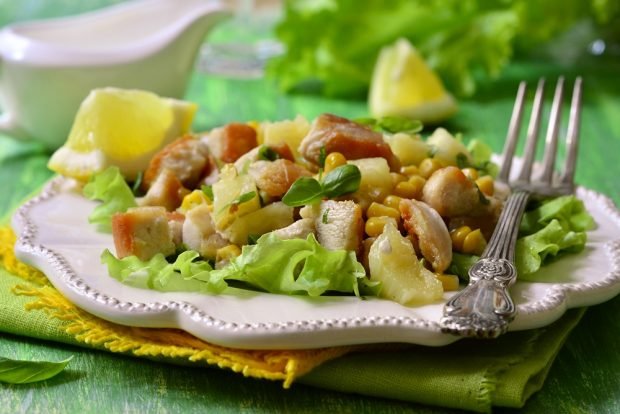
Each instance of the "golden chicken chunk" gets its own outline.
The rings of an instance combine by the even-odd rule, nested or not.
[[[163,207],[139,207],[130,209],[124,213],[117,213],[112,218],[112,232],[117,256],[121,258],[133,255],[137,256],[140,260],[148,260],[157,253],[169,255],[175,252],[176,225],[180,219],[167,213]],[[170,224],[171,220],[174,224],[172,229]]]
[[[365,158],[382,157],[386,159],[392,171],[398,171],[400,167],[400,161],[392,152],[389,146],[384,140],[382,134],[372,130],[367,127],[344,118],[330,114],[323,114],[315,119],[310,130],[300,144],[299,151],[306,159],[318,165],[322,147],[325,149],[325,153],[340,152],[349,160],[353,160]]]
[[[186,188],[195,188],[202,177],[206,176],[213,167],[210,162],[209,151],[207,145],[189,134],[174,141],[166,146],[154,156],[144,174],[143,181],[143,190],[148,190],[162,172],[163,170],[168,169]]]
[[[279,159],[273,162],[265,161],[258,161],[252,164],[249,169],[249,173],[255,181],[258,188],[271,197],[278,198],[282,197],[289,189],[296,180],[301,177],[307,177],[312,176],[312,173],[302,166],[294,163],[286,159]]]

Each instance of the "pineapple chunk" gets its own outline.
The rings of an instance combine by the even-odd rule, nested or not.
[[[471,155],[464,144],[443,128],[437,128],[427,140],[426,142],[432,149],[434,153],[434,158],[444,161],[447,165],[457,166],[457,157],[459,153],[463,154],[471,163]]]
[[[220,179],[213,186],[213,210],[215,225],[218,230],[223,230],[229,226],[238,218],[257,210],[261,208],[257,188],[252,178],[247,175],[239,175],[235,167],[231,164],[227,164],[222,169],[220,173]],[[253,192],[255,194],[251,199],[238,203],[239,197]]]
[[[286,227],[293,223],[293,215],[294,209],[281,202],[277,202],[268,205],[258,210],[237,218],[221,233],[225,236],[233,243],[239,245],[243,245],[248,243],[248,237],[251,235],[261,235],[270,231]]]
[[[370,248],[368,260],[371,280],[379,281],[383,284],[378,296],[401,303],[403,305],[419,305],[433,302],[442,299],[443,293],[442,283],[436,278],[434,274],[425,268],[417,258],[410,241],[403,237],[392,223],[388,223],[383,232],[375,241]]]
[[[298,115],[294,120],[286,120],[275,122],[263,122],[261,125],[262,144],[269,145],[275,145],[280,144],[283,142],[287,144],[293,152],[294,156],[298,159],[299,155],[298,149],[302,140],[308,133],[310,129],[310,123],[302,116]]]
[[[425,141],[421,139],[420,135],[416,134],[412,135],[404,133],[397,133],[393,135],[384,135],[384,138],[390,147],[392,151],[399,159],[403,166],[414,165],[419,165],[421,161],[429,156],[431,148]]]
[[[361,175],[361,180],[359,188],[353,195],[353,198],[365,211],[373,201],[380,202],[392,192],[392,182],[390,174],[390,168],[385,158],[378,157],[376,158],[366,158],[348,161],[348,163],[355,165],[359,168]]]

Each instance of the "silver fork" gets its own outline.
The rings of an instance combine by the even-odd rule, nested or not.
[[[574,84],[566,142],[567,152],[564,169],[560,176],[553,173],[558,143],[564,80],[561,76],[557,82],[546,135],[545,151],[542,162],[542,172],[540,177],[531,177],[539,133],[545,82],[542,78],[538,83],[527,133],[523,163],[517,179],[511,182],[509,178],[522,118],[526,88],[526,82],[520,82],[509,126],[504,151],[504,160],[497,180],[508,184],[512,191],[505,204],[494,232],[479,261],[469,269],[469,285],[451,298],[445,306],[441,326],[442,331],[463,336],[486,338],[496,337],[505,332],[516,314],[516,307],[507,289],[516,281],[517,273],[514,262],[516,241],[521,218],[530,195],[546,197],[572,193],[574,189],[574,179],[579,134],[582,87],[582,80],[579,76]]]

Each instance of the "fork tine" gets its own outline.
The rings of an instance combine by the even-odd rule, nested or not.
[[[553,173],[555,160],[557,149],[558,135],[560,124],[562,97],[563,99],[563,90],[564,78],[560,77],[557,82],[547,131],[543,161],[543,171],[540,178],[542,182],[550,184],[552,183]]]
[[[525,146],[525,156],[521,170],[517,181],[529,182],[533,164],[535,160],[536,150],[539,134],[541,114],[542,112],[545,82],[544,78],[541,78],[538,83],[537,87],[529,125],[528,128]]]
[[[503,160],[501,169],[498,175],[498,179],[503,182],[508,182],[514,154],[519,135],[520,127],[524,104],[524,99],[527,86],[526,81],[521,81],[519,86],[509,125],[506,141],[503,152]]]
[[[580,124],[581,103],[582,95],[582,77],[577,77],[574,84],[566,141],[566,145],[568,149],[563,173],[561,179],[561,183],[563,184],[572,186],[575,172]]]

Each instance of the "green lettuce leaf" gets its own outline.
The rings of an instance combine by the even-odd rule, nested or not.
[[[484,174],[488,174],[495,178],[499,171],[499,166],[490,160],[493,153],[492,148],[482,141],[478,139],[473,139],[468,144],[467,148],[472,158],[472,165]]]
[[[276,34],[285,47],[287,52],[269,63],[268,72],[285,91],[297,90],[341,97],[365,97],[375,62],[380,49],[402,37],[407,38],[420,52],[430,66],[439,73],[451,92],[462,95],[474,94],[477,85],[497,76],[517,51],[539,50],[543,42],[547,42],[580,22],[588,19],[611,26],[620,16],[620,9],[613,1],[553,0],[544,1],[458,0],[433,1],[417,0],[365,0],[362,8],[358,0],[318,0],[314,1],[286,0],[284,10],[284,16],[276,29]]]
[[[559,221],[562,227],[569,231],[582,232],[592,229],[595,225],[593,219],[586,210],[582,201],[571,195],[556,198],[545,202],[538,207],[525,213],[520,226],[520,235],[527,235],[532,234],[544,228],[554,219]]]
[[[357,261],[355,253],[342,250],[330,251],[320,245],[312,234],[306,239],[298,239],[282,240],[272,233],[260,237],[255,245],[244,246],[241,255],[234,259],[227,267],[213,272],[219,279],[238,280],[272,293],[297,294],[307,294],[311,296],[318,296],[328,291],[332,291],[359,294],[359,283],[365,280],[365,271],[362,265]]]
[[[576,253],[582,251],[585,246],[587,237],[585,232],[576,232],[563,227],[558,220],[553,219],[545,227],[533,234],[518,239],[516,247],[516,263],[520,278],[531,280],[528,276],[539,270],[542,264],[549,261],[561,253]]]
[[[104,232],[111,232],[111,219],[114,214],[118,212],[125,212],[128,208],[136,206],[135,198],[131,189],[124,179],[118,167],[110,167],[104,171],[93,175],[83,189],[84,196],[92,200],[98,200],[103,201],[93,211],[89,217],[89,223],[97,225],[98,230]]]
[[[134,256],[118,259],[106,249],[101,256],[102,263],[106,264],[110,275],[125,284],[136,287],[164,291],[210,292],[218,293],[224,290],[228,285],[227,281],[235,280],[246,283],[252,287],[272,293],[295,294],[306,294],[310,296],[318,296],[328,291],[360,294],[360,290],[368,294],[372,294],[377,285],[367,280],[363,266],[357,261],[355,253],[343,250],[331,251],[321,246],[312,235],[305,239],[280,240],[273,232],[259,238],[255,245],[244,246],[241,255],[234,259],[224,268],[215,270],[194,251],[186,251],[180,254],[173,263],[169,263],[162,254],[157,254],[147,261],[143,261]]]
[[[461,280],[468,281],[469,279],[468,272],[471,267],[479,258],[478,256],[474,255],[458,253],[454,252],[453,255],[451,264],[448,268],[447,273],[457,275]]]
[[[537,207],[525,213],[520,226],[520,235],[517,241],[515,260],[520,280],[535,280],[539,278],[533,275],[542,266],[563,254],[578,253],[584,249],[587,239],[586,231],[594,228],[595,224],[594,220],[586,210],[583,202],[572,195],[547,200]],[[477,261],[477,256],[455,253],[448,271],[467,281],[469,268]]]
[[[203,260],[196,260],[200,255],[194,251],[186,251],[180,254],[173,263],[168,263],[163,254],[157,254],[147,261],[143,261],[135,256],[130,256],[120,259],[116,258],[107,248],[101,255],[101,262],[107,265],[110,276],[129,286],[166,292],[172,291],[207,292],[219,293],[228,286],[224,281],[212,276],[212,268],[208,262]]]

